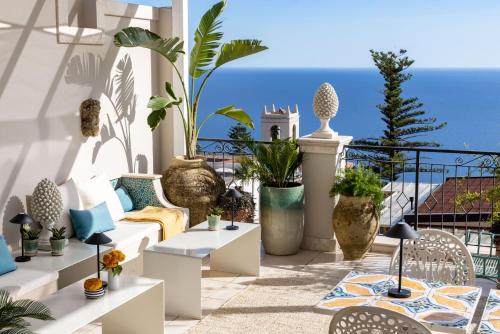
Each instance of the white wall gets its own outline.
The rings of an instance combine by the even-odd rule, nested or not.
[[[82,20],[71,20],[71,4],[75,0],[0,0],[0,214],[1,232],[13,247],[18,243],[18,229],[7,221],[23,209],[26,194],[30,194],[41,179],[47,177],[59,184],[70,178],[86,178],[102,170],[114,176],[126,172],[158,172],[161,168],[158,156],[162,150],[159,140],[159,134],[152,135],[146,122],[148,111],[146,104],[153,92],[158,92],[157,57],[146,50],[117,48],[113,45],[112,38],[115,32],[127,26],[138,26],[154,30],[158,24],[158,10],[142,6],[128,5],[102,0],[97,1],[98,28],[103,31],[102,38],[90,37],[79,41],[97,45],[63,44],[57,42],[74,42],[75,38],[68,35],[56,37],[56,16],[61,25]],[[89,98],[101,100],[101,136],[94,138],[85,138],[81,135],[79,109],[81,102]],[[56,13],[56,2],[60,7]],[[162,143],[167,146],[175,143]]]

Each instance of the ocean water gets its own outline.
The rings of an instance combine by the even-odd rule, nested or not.
[[[365,69],[226,69],[215,73],[206,87],[200,106],[201,117],[221,107],[233,104],[246,110],[254,120],[256,128],[253,132],[255,139],[260,139],[260,115],[265,105],[269,107],[274,103],[278,107],[298,104],[300,113],[300,135],[310,134],[320,126],[312,111],[312,102],[316,89],[324,82],[332,83],[339,97],[340,107],[337,115],[331,122],[331,127],[342,135],[350,135],[356,138],[377,137],[382,133],[384,126],[376,105],[383,102],[383,80],[377,70]],[[419,97],[428,115],[448,123],[444,129],[426,134],[419,139],[439,142],[443,148],[500,151],[500,70],[460,70],[419,69],[411,71],[414,76],[404,87],[404,96],[409,97]],[[222,117],[214,117],[206,124],[201,133],[201,137],[220,138],[227,138],[228,128],[235,123]]]

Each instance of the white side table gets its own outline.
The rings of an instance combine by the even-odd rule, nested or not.
[[[83,280],[73,284],[41,300],[51,311],[56,321],[30,321],[32,325],[31,329],[38,334],[66,334],[71,333],[100,318],[102,322],[102,334],[118,333],[125,334],[141,334],[145,333],[164,334],[164,320],[163,281],[143,277],[123,276],[122,278],[121,288],[116,291],[107,291],[103,297],[93,300],[89,300],[84,296],[83,285]]]
[[[224,230],[231,223],[227,221],[222,221],[222,231],[209,231],[207,222],[202,223],[182,233],[149,248],[144,251],[144,276],[165,280],[165,310],[167,314],[177,315],[190,318],[201,319],[202,312],[201,305],[201,289],[202,261],[205,256],[210,255],[210,266],[211,270],[254,276],[259,276],[260,268],[260,251],[261,239],[260,224],[235,223],[240,229],[233,231]]]

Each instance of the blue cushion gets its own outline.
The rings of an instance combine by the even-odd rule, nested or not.
[[[115,229],[115,226],[105,201],[104,202],[91,209],[85,210],[76,210],[70,209],[70,214],[73,227],[76,235],[79,240],[83,241],[90,237],[93,233],[100,232],[104,232]]]
[[[0,275],[13,271],[17,268],[15,263],[5,241],[4,237],[0,235]]]
[[[134,208],[133,202],[127,190],[123,187],[119,187],[119,188],[115,190],[116,193],[120,201],[124,211],[127,212],[132,211]]]

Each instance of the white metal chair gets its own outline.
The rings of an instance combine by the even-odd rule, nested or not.
[[[471,254],[463,242],[452,234],[440,230],[428,229],[426,230],[419,230],[420,238],[416,240],[403,240],[403,276],[444,282],[457,285],[475,285],[475,275],[474,266]],[[399,246],[393,254],[390,266],[390,274],[397,275],[399,267]]]
[[[367,306],[353,306],[342,309],[335,314],[330,324],[329,334],[419,334],[431,334],[431,331],[417,321],[405,315],[389,310],[377,307]]]

